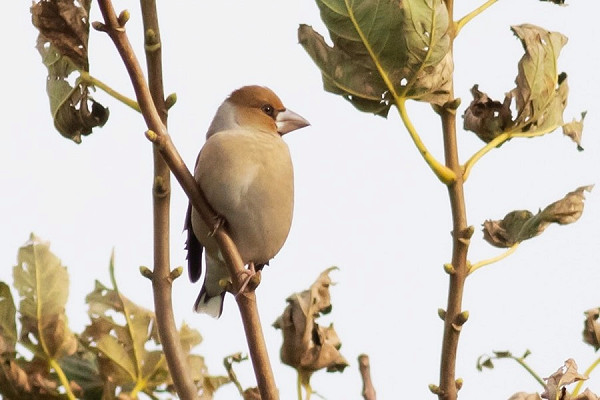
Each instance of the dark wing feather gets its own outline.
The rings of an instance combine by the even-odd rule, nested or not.
[[[188,271],[189,279],[193,282],[198,281],[202,274],[202,259],[203,247],[196,237],[193,231],[191,217],[192,207],[191,202],[188,206],[184,227],[184,230],[187,230],[187,237],[185,249],[188,251],[187,257],[188,263]]]

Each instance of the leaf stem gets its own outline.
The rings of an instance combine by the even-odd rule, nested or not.
[[[112,97],[136,111],[141,113],[141,109],[136,101],[120,93],[105,83],[96,78],[91,75],[86,71],[80,71],[80,80],[88,84],[90,84],[102,90]]]
[[[560,126],[556,125],[544,129],[527,132],[505,132],[499,135],[488,143],[467,160],[463,167],[463,180],[466,181],[474,164],[482,158],[486,154],[493,149],[499,146],[505,142],[513,138],[531,138],[545,135],[555,130]]]
[[[76,400],[76,397],[72,391],[70,385],[69,381],[59,364],[54,358],[50,358],[49,363],[50,367],[55,371],[62,385],[66,392],[67,397],[71,400]]]
[[[455,23],[455,35],[457,35],[464,26],[475,17],[480,14],[493,4],[497,2],[497,0],[489,0],[477,8],[461,18]]]
[[[456,174],[449,168],[438,161],[428,150],[422,141],[410,119],[406,110],[406,106],[405,105],[406,99],[402,98],[396,98],[397,109],[398,109],[400,116],[411,138],[425,161],[429,166],[440,181],[446,185],[453,183],[456,179]]]
[[[600,366],[600,357],[599,357],[585,370],[584,375],[588,377],[599,364]],[[578,381],[572,393],[571,394],[572,397],[574,397],[578,394],[582,387],[584,383],[584,380],[579,380],[581,381]]]
[[[515,357],[511,355],[510,357],[523,367],[543,388],[546,388],[546,385],[542,378],[525,362],[524,358],[520,357]]]
[[[482,267],[499,261],[507,257],[515,252],[520,243],[518,242],[514,244],[503,253],[495,257],[494,257],[480,261],[471,265],[468,272],[469,275],[478,269]]]

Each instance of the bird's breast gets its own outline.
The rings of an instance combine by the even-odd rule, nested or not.
[[[201,152],[196,169],[196,177],[209,203],[217,213],[226,219],[228,231],[236,244],[244,262],[266,263],[280,250],[288,235],[292,220],[294,191],[293,184],[293,169],[290,155],[286,144],[280,137],[268,134],[236,130],[220,132],[210,137]],[[196,232],[197,230],[208,231],[199,218],[193,218],[194,231],[201,242],[206,238],[205,232]],[[207,246],[208,251],[212,246]]]

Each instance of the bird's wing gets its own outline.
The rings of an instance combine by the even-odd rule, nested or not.
[[[186,251],[187,249],[188,271],[190,282],[196,282],[200,277],[202,273],[202,259],[203,247],[196,237],[193,231],[191,219],[192,209],[191,203],[189,203],[185,219],[184,230],[187,230]]]

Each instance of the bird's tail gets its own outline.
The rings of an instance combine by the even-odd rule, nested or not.
[[[206,259],[206,273],[203,285],[194,305],[194,310],[199,313],[207,314],[215,318],[219,318],[223,310],[223,304],[226,291],[221,284],[223,280],[229,280],[229,276],[227,268],[223,260],[213,258],[206,252],[205,261]]]

